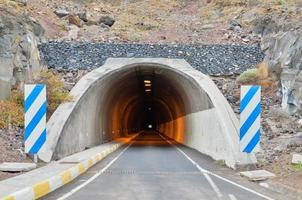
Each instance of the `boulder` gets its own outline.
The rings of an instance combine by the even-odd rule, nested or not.
[[[77,13],[77,15],[82,21],[87,22],[88,22],[88,16],[87,12],[81,12]]]
[[[104,24],[110,27],[115,23],[115,20],[112,18],[108,16],[102,16],[99,21],[100,24]]]
[[[292,160],[292,164],[302,164],[302,155],[300,154],[293,154]]]
[[[252,171],[248,171],[240,172],[240,175],[244,177],[248,178],[248,180],[253,181],[261,181],[271,178],[275,177],[275,174],[272,173],[265,170],[256,170]]]
[[[84,12],[86,13],[83,17],[83,13],[82,16],[79,18],[82,19],[84,21],[87,26],[98,25],[99,25],[100,21],[100,19],[97,19],[99,18],[92,15],[88,12]]]
[[[230,25],[229,29],[232,30],[234,30],[236,26],[237,27],[241,27],[240,28],[242,27],[240,23],[236,20],[233,19],[229,21],[229,27]]]
[[[59,10],[55,10],[54,12],[57,16],[61,18],[69,15],[71,13],[64,9],[57,9]]]

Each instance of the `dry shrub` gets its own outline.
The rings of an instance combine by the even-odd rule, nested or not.
[[[259,78],[263,80],[263,79],[267,79],[269,76],[269,70],[268,63],[266,62],[261,62],[258,66]]]
[[[0,128],[8,128],[9,126],[16,127],[23,127],[24,125],[24,120],[23,101],[23,94],[19,91],[13,91],[10,99],[6,100],[1,100],[0,103]]]
[[[72,100],[71,96],[69,96],[69,92],[65,89],[64,88],[64,84],[61,80],[59,76],[55,74],[51,71],[41,71],[37,78],[35,82],[38,83],[46,84],[47,94],[47,113],[49,118],[51,115],[61,103]]]

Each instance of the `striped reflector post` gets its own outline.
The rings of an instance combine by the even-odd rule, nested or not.
[[[25,152],[29,154],[37,154],[42,146],[46,140],[46,86],[42,84],[37,84],[33,85],[25,85],[24,96],[25,94],[24,112],[25,110],[25,132],[24,136],[25,146]]]
[[[260,134],[261,100],[261,86],[241,86],[240,117],[240,148],[241,152],[251,153],[257,151],[260,141]]]

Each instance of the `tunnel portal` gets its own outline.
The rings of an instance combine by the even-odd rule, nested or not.
[[[240,165],[256,163],[255,155],[240,153],[239,148],[239,135],[238,130],[239,122],[227,101],[210,78],[200,72],[195,70],[185,60],[156,58],[140,59],[115,58],[109,60],[101,67],[89,73],[81,79],[71,91],[74,101],[66,103],[60,106],[49,120],[47,130],[48,141],[39,154],[39,158],[45,161],[61,158],[94,146],[111,141],[116,138],[126,136],[147,129],[155,130],[180,143],[193,148],[217,160],[224,160],[227,165],[234,168]]]

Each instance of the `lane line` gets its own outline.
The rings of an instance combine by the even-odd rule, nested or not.
[[[65,194],[56,200],[64,200],[66,199],[90,183],[105,172],[123,153],[135,142],[133,141],[126,147],[112,160],[100,171],[96,174],[90,178],[80,185],[73,189],[69,192]]]
[[[237,200],[237,198],[232,194],[227,195],[229,196],[230,200]]]
[[[205,176],[205,177],[215,192],[219,199],[222,199],[223,196],[218,187],[214,182],[210,176],[208,174],[204,172],[201,173]]]
[[[215,192],[218,198],[221,199],[223,198],[223,195],[216,184],[214,182],[211,177],[207,174],[205,170],[202,168],[186,154],[176,146],[168,140],[165,138],[160,134],[159,134],[162,139],[164,140],[179,151],[182,154],[199,170],[204,176],[212,188]]]
[[[194,164],[195,162],[195,166],[199,168],[198,169],[205,173],[213,176],[219,179],[231,184],[244,190],[254,194],[267,200],[276,200],[272,198],[264,195],[254,190],[248,188],[232,181],[216,174],[205,169],[204,169],[201,167],[194,161],[182,150],[178,147],[172,143],[160,134],[159,135],[170,144],[173,146],[180,152],[189,160]]]

